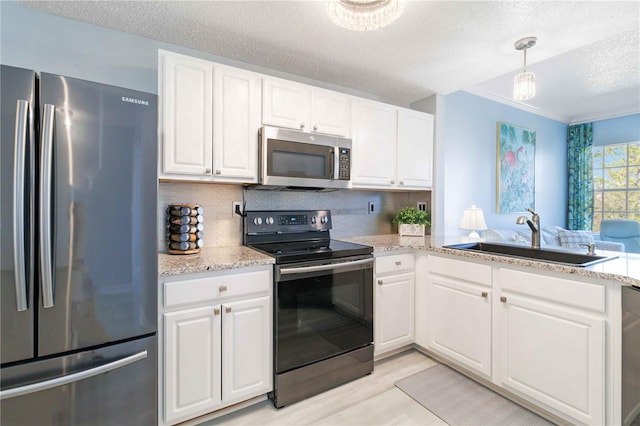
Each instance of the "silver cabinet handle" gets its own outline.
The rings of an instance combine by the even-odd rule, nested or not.
[[[227,291],[227,286],[225,285],[220,285],[219,288],[219,292]]]
[[[209,174],[211,173],[211,169],[207,168],[205,170],[205,174]]]
[[[403,181],[399,181],[399,182],[400,185],[404,185],[404,182]]]
[[[25,208],[24,195],[26,150],[27,136],[27,123],[29,104],[26,100],[18,100],[16,106],[15,135],[14,145],[15,149],[14,156],[13,213],[13,243],[14,267],[16,298],[16,307],[17,311],[23,311],[27,310],[27,291],[26,274],[25,251],[25,225],[24,216]]]
[[[379,279],[378,281],[377,279],[377,284],[379,285],[383,285],[383,280]]]
[[[220,309],[218,308],[214,308],[214,315],[216,316],[220,314]]]
[[[227,306],[225,309],[226,311],[226,313],[231,313],[232,309],[232,308]]]
[[[395,264],[397,266],[399,266],[403,263],[400,261],[396,261]]]
[[[502,303],[506,303],[507,301],[507,297],[503,296],[502,297],[501,295],[500,300]]]
[[[482,292],[481,295],[483,298],[487,298],[488,296],[488,292]]]
[[[40,170],[41,174],[40,183],[40,254],[41,276],[41,284],[43,304],[43,308],[48,308],[53,307],[54,303],[53,292],[53,279],[51,243],[52,239],[51,230],[51,204],[52,182],[53,140],[55,106],[50,104],[45,104],[44,109],[43,124],[41,143],[42,148],[40,163]]]
[[[305,125],[305,123],[303,122],[300,123],[300,128],[303,129],[304,129]]]
[[[221,170],[215,170],[215,174],[217,175],[221,175]]]
[[[390,183],[393,184],[396,182],[393,180],[391,180]]]
[[[79,381],[85,379],[111,371],[141,360],[147,357],[147,350],[118,360],[98,367],[64,376],[16,388],[0,391],[0,400],[19,396],[29,394]]]
[[[314,131],[317,131],[318,130],[318,126],[316,125],[314,125],[313,128]]]

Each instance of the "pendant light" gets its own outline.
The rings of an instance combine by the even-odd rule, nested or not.
[[[403,12],[404,4],[402,0],[329,0],[327,4],[327,12],[330,18],[335,24],[353,31],[368,31],[381,28],[393,22]]]
[[[520,101],[527,100],[532,98],[536,95],[535,74],[532,72],[527,72],[526,67],[526,55],[527,49],[534,47],[538,38],[534,37],[527,37],[517,41],[514,46],[516,50],[524,50],[524,68],[522,73],[517,74],[514,78],[514,87],[513,98]]]

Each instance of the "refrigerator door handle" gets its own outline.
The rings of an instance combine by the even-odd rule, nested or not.
[[[138,353],[98,367],[64,376],[7,390],[0,391],[0,400],[11,398],[41,391],[48,389],[65,385],[105,373],[128,365],[146,358],[148,355],[146,350]]]
[[[27,138],[27,122],[29,106],[29,102],[25,100],[18,100],[16,106],[14,166],[13,211],[13,231],[14,265],[16,300],[16,305],[17,311],[23,311],[27,310],[27,290],[26,275],[25,252],[25,222],[24,218],[25,206],[25,202],[24,197],[26,148]]]
[[[52,239],[51,230],[51,204],[52,182],[53,140],[55,106],[50,104],[44,104],[43,110],[42,137],[41,141],[42,149],[40,164],[40,170],[41,174],[40,183],[40,245],[41,286],[43,305],[44,308],[50,308],[54,306],[53,289],[53,276],[51,243]]]

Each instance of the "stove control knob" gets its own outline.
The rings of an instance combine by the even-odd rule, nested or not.
[[[267,225],[273,225],[274,223],[274,218],[272,217],[267,217],[265,221]]]
[[[254,218],[254,221],[253,221],[255,225],[259,225],[258,226],[262,224],[262,218],[258,217]]]
[[[316,224],[317,222],[317,218],[316,216],[312,216],[311,218],[311,222],[312,224]]]
[[[328,218],[326,216],[322,216],[321,218],[321,222],[322,224],[326,224],[328,222]]]

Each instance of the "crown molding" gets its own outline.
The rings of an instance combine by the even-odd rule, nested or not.
[[[465,92],[491,100],[502,104],[528,112],[548,118],[557,121],[569,124],[571,120],[569,117],[552,114],[535,107],[514,100],[510,98],[495,93],[480,89],[466,89]]]
[[[581,116],[574,117],[570,120],[569,124],[571,125],[604,120],[626,116],[636,114],[640,114],[640,110],[636,107],[627,107],[594,114],[589,114]]]

